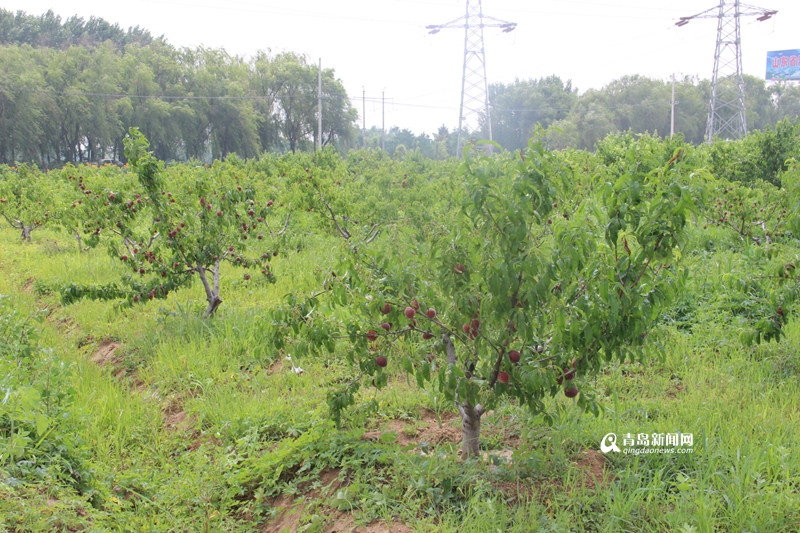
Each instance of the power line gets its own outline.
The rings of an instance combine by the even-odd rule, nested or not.
[[[216,96],[210,95],[206,96],[190,95],[179,96],[177,95],[145,95],[121,93],[109,93],[78,91],[63,91],[44,89],[35,89],[11,87],[0,85],[0,90],[13,92],[39,93],[72,96],[93,96],[111,98],[130,98],[151,99],[174,100],[265,100],[279,98],[295,98],[312,97],[316,99],[317,96],[315,92],[310,92],[306,94],[282,95],[277,95],[263,96],[259,95],[239,96],[222,95]],[[329,99],[340,98],[340,96],[323,95],[322,98]]]
[[[170,0],[141,0],[139,1],[157,4],[170,5],[182,7],[191,7],[227,11],[234,11],[252,13],[273,14],[298,17],[308,17],[330,19],[352,20],[362,22],[375,22],[385,24],[405,25],[419,27],[421,25],[410,22],[396,20],[377,19],[373,19],[361,17],[353,17],[329,13],[323,13],[293,9],[289,9],[273,6],[264,6],[269,9],[251,9],[208,5],[185,2],[181,2]],[[257,5],[244,2],[237,2],[246,5]]]

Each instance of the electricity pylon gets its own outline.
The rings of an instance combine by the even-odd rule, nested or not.
[[[739,0],[730,1],[720,0],[719,6],[688,17],[681,17],[676,26],[687,25],[690,20],[705,18],[718,18],[718,24],[714,66],[711,83],[711,97],[706,132],[706,141],[711,144],[715,135],[724,138],[742,138],[747,135],[745,93],[745,88],[742,65],[740,25],[740,18],[744,16],[757,16],[758,21],[767,20],[777,13],[776,11],[740,3]]]
[[[458,132],[457,153],[461,154],[462,144],[462,129],[465,128],[471,132],[478,131],[481,115],[485,116],[490,141],[492,139],[491,122],[488,98],[488,86],[486,74],[486,64],[484,46],[483,29],[487,27],[499,27],[506,33],[513,31],[517,24],[483,15],[480,0],[466,0],[466,15],[441,25],[430,25],[426,27],[432,35],[443,29],[458,28],[465,28],[465,41],[461,97]]]

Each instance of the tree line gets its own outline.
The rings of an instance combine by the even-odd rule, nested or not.
[[[263,50],[250,59],[229,55],[224,49],[176,48],[159,39],[125,39],[136,32],[107,31],[105,41],[84,36],[98,33],[69,30],[72,18],[60,25],[64,33],[78,37],[57,39],[52,43],[43,42],[43,31],[23,32],[12,24],[31,20],[21,16],[10,19],[6,13],[0,19],[5,44],[0,46],[0,162],[29,161],[48,166],[110,158],[124,160],[122,141],[129,127],[138,126],[150,139],[156,156],[164,160],[196,158],[206,161],[233,153],[251,158],[265,151],[292,151],[312,147],[317,141],[318,65],[310,64],[304,56],[290,52],[275,54]],[[354,138],[357,114],[333,69],[322,69],[322,145],[351,142]],[[95,21],[83,28],[108,28],[106,24]],[[46,15],[37,19],[44,28],[53,17]]]
[[[489,93],[493,138],[508,150],[517,150],[526,146],[531,133],[538,122],[545,128],[554,127],[548,136],[549,147],[557,149],[572,148],[594,150],[600,140],[611,134],[628,132],[656,134],[669,137],[671,124],[672,82],[635,75],[616,79],[601,89],[591,89],[581,94],[570,82],[554,76],[489,85]],[[783,119],[800,117],[800,86],[789,83],[768,84],[763,80],[746,74],[745,81],[748,131],[762,130],[769,126],[774,126]],[[675,133],[682,135],[687,142],[697,144],[704,142],[711,88],[710,80],[687,76],[675,81]],[[721,85],[729,85],[731,80],[722,80]],[[484,120],[483,131],[488,131]]]
[[[0,9],[0,164],[26,161],[47,167],[111,158],[124,161],[122,139],[130,127],[138,127],[150,140],[155,155],[164,161],[195,158],[206,162],[232,154],[251,158],[267,151],[283,152],[311,149],[317,144],[318,68],[299,53],[262,51],[248,59],[228,54],[224,49],[178,48],[138,27],[125,30],[100,18],[59,17],[50,11],[39,17]],[[630,132],[669,135],[672,82],[635,75],[622,77],[599,89],[579,93],[572,83],[553,76],[489,85],[493,139],[510,151],[524,148],[537,124],[551,129],[546,139],[550,149],[576,148],[594,150],[599,140],[610,134]],[[365,132],[357,127],[358,113],[333,69],[322,69],[323,145],[333,144],[343,151],[353,147],[383,148],[399,159],[411,150],[436,160],[458,155],[457,130],[443,125],[435,132],[418,134],[395,125],[384,132],[375,126]],[[800,117],[800,86],[781,83],[767,85],[764,80],[746,75],[747,124],[750,131],[761,130],[784,119]],[[693,145],[704,141],[711,81],[687,76],[675,82],[675,131]],[[488,137],[486,117],[477,136]]]

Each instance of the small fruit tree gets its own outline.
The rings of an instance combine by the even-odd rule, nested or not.
[[[455,402],[462,419],[463,454],[467,456],[478,454],[481,416],[507,395],[548,418],[544,399],[561,393],[576,398],[578,405],[597,414],[600,410],[591,395],[587,379],[611,360],[640,360],[663,308],[681,288],[687,272],[676,264],[688,216],[702,194],[682,177],[680,160],[675,159],[648,174],[632,171],[607,182],[577,184],[566,156],[547,151],[539,140],[532,140],[528,149],[515,158],[508,154],[489,157],[473,151],[463,162],[463,209],[455,224],[432,231],[401,231],[370,246],[351,247],[348,258],[327,290],[331,306],[346,306],[352,317],[343,325],[354,345],[350,358],[378,387],[386,383],[385,366],[399,365],[423,386],[427,382]],[[334,414],[355,402],[356,380],[332,393],[329,402]],[[304,317],[310,340],[327,338]],[[406,339],[402,355],[393,346],[401,336]]]
[[[11,226],[20,231],[21,236],[24,241],[31,242],[31,231],[44,225],[58,216],[60,207],[60,202],[65,195],[63,184],[58,180],[54,179],[23,163],[16,170],[5,167],[0,171],[0,216]]]
[[[59,171],[51,172],[51,176],[60,173],[60,180],[72,188],[71,194],[67,196],[68,202],[59,219],[59,223],[64,230],[75,235],[80,252],[96,246],[100,241],[101,229],[107,226],[109,220],[119,221],[124,220],[127,225],[137,218],[137,212],[142,208],[141,199],[135,196],[138,189],[138,181],[127,172],[121,173],[116,167],[110,168],[94,169],[90,167],[77,167],[69,164]],[[125,205],[129,202],[126,198],[133,202],[133,205]]]
[[[268,262],[278,253],[277,247],[287,224],[281,228],[271,200],[256,203],[256,186],[221,168],[197,169],[190,173],[170,172],[149,151],[149,141],[134,127],[125,141],[125,154],[138,178],[139,190],[124,193],[107,189],[101,194],[86,195],[88,200],[100,203],[94,211],[96,219],[86,225],[98,236],[103,235],[110,255],[126,268],[123,286],[90,287],[71,285],[64,288],[64,300],[70,301],[86,296],[101,298],[124,298],[131,304],[167,296],[171,291],[191,284],[195,277],[199,278],[205,292],[207,304],[203,317],[211,317],[222,302],[220,294],[220,269],[223,262],[245,270],[243,276],[246,283],[257,275],[270,284],[276,280]]]

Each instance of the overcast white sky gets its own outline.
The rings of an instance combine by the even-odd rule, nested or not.
[[[381,125],[381,91],[386,93],[386,128],[395,125],[430,134],[443,124],[451,128],[457,125],[463,60],[464,30],[452,28],[430,36],[424,26],[445,23],[465,13],[465,0],[295,0],[291,2],[270,0],[1,0],[0,7],[40,14],[50,9],[65,18],[76,14],[82,17],[99,16],[124,27],[140,25],[177,46],[224,47],[228,52],[250,57],[258,50],[288,50],[306,54],[312,63],[322,58],[323,68],[334,68],[361,114],[362,86],[366,93],[366,126]],[[718,0],[551,0],[546,2],[514,0],[483,0],[483,14],[518,23],[517,30],[507,34],[496,28],[485,30],[485,45],[489,83],[556,75],[583,91],[601,86],[628,73],[666,79],[673,73],[710,78],[716,37],[716,19],[696,20],[680,28],[673,26],[678,17],[692,15],[718,5]],[[773,19],[759,23],[752,17],[742,19],[743,71],[764,78],[767,50],[800,49],[800,0],[753,0],[757,5],[780,11]]]

